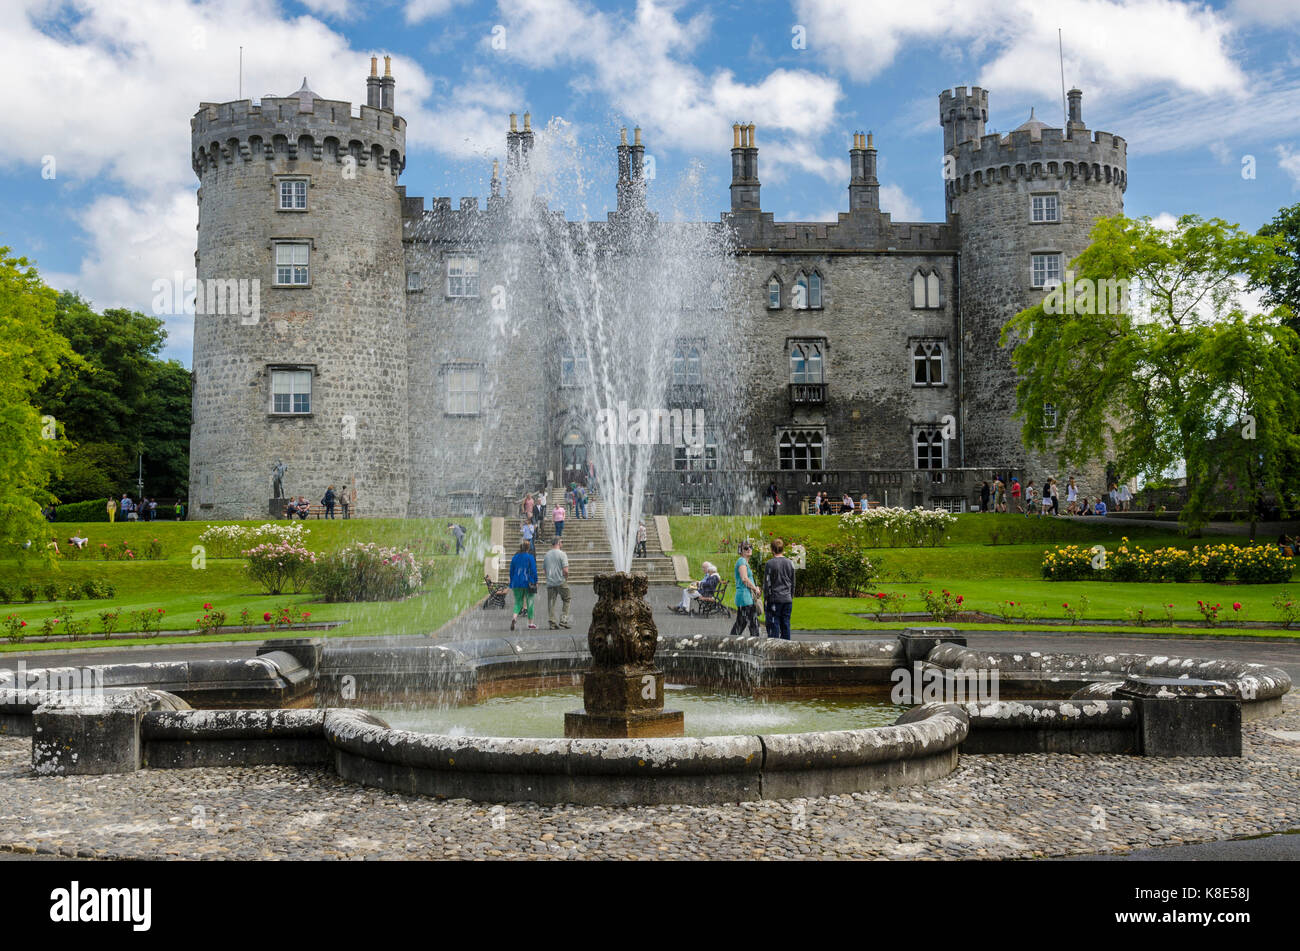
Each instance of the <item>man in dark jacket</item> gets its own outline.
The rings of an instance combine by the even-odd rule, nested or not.
[[[765,610],[768,618],[769,636],[788,640],[792,637],[790,628],[794,587],[794,564],[783,555],[784,545],[782,538],[774,538],[771,544],[772,556],[766,563],[764,573],[764,594]]]

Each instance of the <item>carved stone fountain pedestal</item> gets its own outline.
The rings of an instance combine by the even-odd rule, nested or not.
[[[682,712],[663,710],[663,673],[653,665],[659,636],[647,600],[648,580],[645,574],[616,573],[596,575],[594,582],[597,599],[588,636],[594,666],[584,674],[584,710],[565,714],[565,736],[572,738],[619,738],[683,736],[684,720]]]

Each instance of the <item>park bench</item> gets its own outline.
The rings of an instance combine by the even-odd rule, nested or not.
[[[724,597],[729,581],[720,581],[712,596],[701,596],[695,600],[695,604],[699,618],[708,618],[720,613],[729,619],[732,615],[732,610],[725,604]]]
[[[482,605],[482,609],[506,608],[506,594],[509,590],[508,584],[495,582],[485,574],[484,581],[487,591],[487,596]]]

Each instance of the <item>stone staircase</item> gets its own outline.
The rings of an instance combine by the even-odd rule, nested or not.
[[[570,512],[563,529],[563,548],[569,558],[569,583],[575,585],[590,585],[597,573],[614,571],[613,561],[605,531],[604,506],[598,499],[595,504],[587,507],[593,518],[577,519]],[[675,584],[675,573],[671,558],[664,553],[654,519],[648,516],[645,521],[647,531],[646,558],[635,558],[632,571],[646,573],[651,584]],[[512,517],[505,520],[503,544],[504,554],[499,563],[498,581],[508,582],[510,561],[521,540],[522,517]],[[545,583],[542,561],[554,538],[554,528],[549,515],[544,521],[535,547],[540,588]]]

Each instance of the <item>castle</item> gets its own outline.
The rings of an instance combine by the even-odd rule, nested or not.
[[[267,513],[272,467],[283,460],[287,491],[318,500],[328,485],[355,487],[360,515],[506,514],[526,490],[586,478],[590,435],[570,392],[581,369],[558,341],[542,336],[490,342],[490,289],[529,252],[494,243],[492,223],[510,203],[509,177],[534,146],[529,117],[509,120],[505,195],[495,166],[485,208],[474,198],[434,198],[430,207],[397,184],[406,162],[405,121],[395,110],[395,84],[387,60],[382,77],[373,59],[365,106],[317,97],[306,85],[290,96],[203,104],[191,121],[193,167],[199,179],[198,282],[260,281],[260,312],[251,319],[205,309],[195,316],[190,494],[195,518],[261,517]],[[881,210],[873,136],[852,135],[848,207],[834,222],[778,222],[761,207],[755,126],[733,125],[731,203],[719,226],[730,229],[740,277],[739,336],[681,338],[673,345],[670,405],[709,406],[709,380],[723,363],[741,380],[745,398],[722,413],[732,439],[710,431],[701,452],[656,446],[647,506],[660,513],[754,511],[765,488],[775,482],[787,513],[817,492],[960,510],[978,502],[980,481],[999,475],[1074,477],[1086,496],[1105,490],[1104,469],[1066,473],[1023,449],[1015,407],[1015,373],[998,334],[1011,315],[1037,301],[1085,247],[1095,219],[1121,213],[1127,180],[1125,140],[1084,126],[1081,91],[1071,89],[1065,129],[1031,119],[1008,134],[986,134],[988,92],[959,86],[939,95],[947,211],[943,222],[896,222]],[[610,219],[644,209],[643,145],[639,130],[618,146],[618,209]]]

